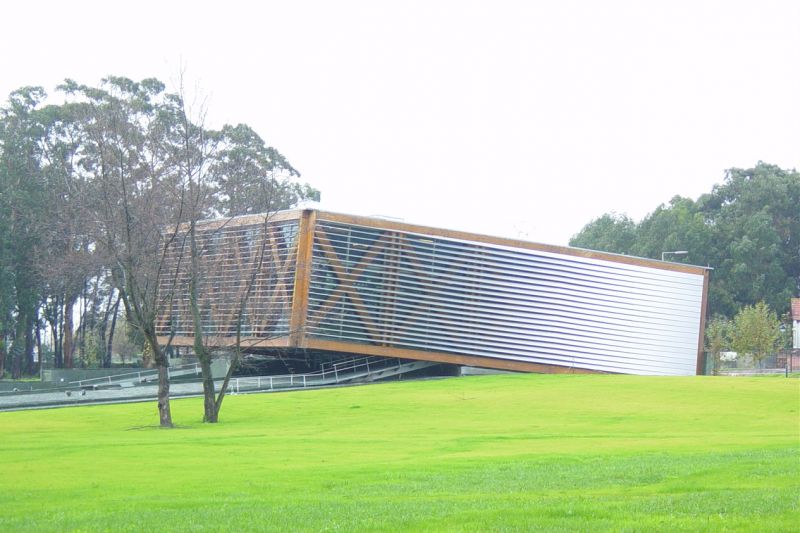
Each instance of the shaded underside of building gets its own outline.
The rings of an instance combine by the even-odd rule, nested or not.
[[[244,352],[351,354],[421,360],[507,370],[542,372],[602,372],[659,375],[691,375],[698,373],[709,271],[700,267],[419,226],[381,219],[307,210],[300,210],[206,222],[197,227],[201,252],[198,266],[199,305],[205,344],[228,349],[239,335]],[[174,346],[192,346],[194,340],[188,293],[189,273],[185,247],[173,246],[172,253],[177,279],[162,278],[161,293],[170,296],[157,325],[160,337]]]

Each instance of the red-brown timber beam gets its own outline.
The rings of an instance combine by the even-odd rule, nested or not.
[[[698,348],[696,366],[696,375],[700,375],[704,374],[705,368],[704,347],[705,349],[705,327],[707,311],[707,306],[710,271],[705,269],[704,275],[703,288],[701,306],[700,320],[698,340]]]
[[[474,356],[417,350],[317,339],[307,337],[304,342],[305,348],[366,355],[428,361],[524,372],[560,374],[601,374],[605,372],[585,369],[495,358]]]
[[[259,337],[243,337],[241,340],[241,349],[244,350],[255,348],[277,348],[289,346],[289,337],[284,336],[282,337],[269,338]],[[235,348],[236,338],[231,336],[211,336],[203,339],[209,348]],[[171,340],[169,336],[158,336],[157,339],[160,345],[166,346],[169,341],[171,346],[180,347],[192,347],[194,343],[194,336],[175,336]]]
[[[297,251],[297,259],[292,299],[292,309],[290,323],[289,344],[293,347],[302,347],[308,312],[309,288],[313,259],[313,246],[317,212],[313,210],[303,210],[299,221]]]

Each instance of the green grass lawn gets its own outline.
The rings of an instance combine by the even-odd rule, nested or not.
[[[800,380],[755,378],[505,375],[375,385],[324,390],[228,397],[218,426],[201,424],[201,399],[173,401],[176,430],[158,430],[154,403],[0,413],[0,531],[185,531],[290,530],[333,531],[396,530],[515,531],[798,531],[800,513]]]

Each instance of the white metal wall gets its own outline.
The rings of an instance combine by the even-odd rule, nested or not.
[[[317,222],[312,276],[310,281],[308,334],[312,337],[488,357],[630,374],[695,375],[704,280],[701,275],[554,253],[329,222]]]

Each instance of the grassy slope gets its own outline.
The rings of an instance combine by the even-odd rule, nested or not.
[[[86,407],[0,414],[0,530],[262,530],[448,529],[453,530],[712,530],[793,531],[800,522],[799,381],[750,378],[653,378],[626,376],[560,376],[506,375],[227,398],[219,426],[200,424],[201,400],[174,401],[174,418],[183,427],[169,431],[151,427],[156,418],[153,404]]]

